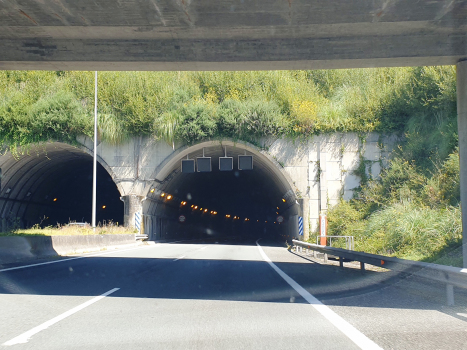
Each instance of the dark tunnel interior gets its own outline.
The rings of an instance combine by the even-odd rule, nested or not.
[[[253,170],[239,170],[238,163],[238,155],[244,155],[246,150],[230,146],[228,155],[233,157],[233,171],[219,171],[219,157],[223,157],[225,150],[220,147],[204,148],[204,157],[211,157],[212,171],[208,172],[182,173],[180,161],[174,165],[171,174],[162,185],[157,188],[158,190],[148,196],[151,200],[152,206],[148,211],[154,213],[160,221],[155,229],[156,234],[155,239],[186,239],[211,237],[268,238],[281,239],[290,234],[291,216],[296,215],[296,205],[294,197],[285,196],[288,190],[271,170],[271,164],[255,155],[253,157]],[[202,150],[190,153],[189,158],[193,159],[203,156]]]
[[[44,212],[45,219],[41,225],[55,225],[58,223],[62,224],[72,222],[84,222],[91,223],[92,217],[92,179],[93,169],[92,158],[84,160],[77,169],[75,164],[70,164],[64,169],[62,174],[56,183],[51,189],[47,199],[47,206]],[[110,176],[104,168],[97,162],[96,182],[97,186],[96,209],[96,222],[99,224],[106,224],[111,223],[123,225],[123,203],[120,199],[120,194],[115,184]]]
[[[2,156],[1,168],[2,172],[0,192],[0,212],[2,220],[2,230],[16,228],[28,228],[39,223],[40,227],[62,225],[72,222],[85,222],[90,223],[92,218],[92,182],[93,166],[92,157],[78,149],[65,144],[53,143],[23,156],[18,159],[7,155]],[[106,170],[98,162],[97,169],[97,221],[102,224],[111,222],[123,224],[123,216],[124,206],[117,187]]]

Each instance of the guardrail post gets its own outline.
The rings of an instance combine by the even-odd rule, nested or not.
[[[316,260],[317,257],[317,253],[314,249],[313,254],[313,256]]]
[[[364,262],[360,262],[360,269],[363,271],[365,271],[365,263]]]
[[[324,263],[327,263],[328,261],[328,254],[326,253],[324,253]]]
[[[453,285],[447,284],[446,286],[447,304],[449,306],[454,306],[454,292]]]
[[[343,264],[344,262],[342,257],[339,257],[339,265],[342,269],[344,266]]]

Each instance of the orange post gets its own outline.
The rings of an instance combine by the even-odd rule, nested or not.
[[[320,214],[320,245],[324,245],[323,246],[327,245],[327,238],[326,240],[327,232],[327,218],[325,213],[321,213],[323,214]]]

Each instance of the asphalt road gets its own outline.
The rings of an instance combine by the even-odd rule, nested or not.
[[[467,349],[467,294],[462,291],[456,293],[456,307],[445,307],[444,286],[433,284],[388,272],[367,271],[363,273],[356,269],[325,265],[316,260],[295,255],[281,246],[259,241],[260,247],[253,242],[238,243],[159,244],[92,255],[76,259],[53,260],[52,263],[11,270],[0,269],[0,347],[16,349],[363,349]]]

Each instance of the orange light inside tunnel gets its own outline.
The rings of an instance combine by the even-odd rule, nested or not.
[[[174,197],[172,195],[168,195],[167,198],[167,200],[170,200]]]
[[[161,193],[161,195],[159,196],[164,197],[165,195],[165,193]]]
[[[230,218],[232,216],[228,214],[227,213],[226,218]]]
[[[215,211],[214,210],[213,215],[217,215],[217,212]]]
[[[154,193],[155,191],[154,187],[153,189],[150,190],[151,193]]]
[[[193,209],[196,209],[194,210],[198,209],[198,206],[194,206]]]
[[[106,207],[106,205],[104,205],[103,204],[102,209],[105,209]]]
[[[53,201],[56,202],[57,200],[57,198],[54,198]]]
[[[208,210],[209,209],[204,209],[205,214]]]
[[[187,202],[186,201],[182,201],[181,204],[183,206],[187,204]]]
[[[281,200],[285,203],[287,201],[284,199]]]

